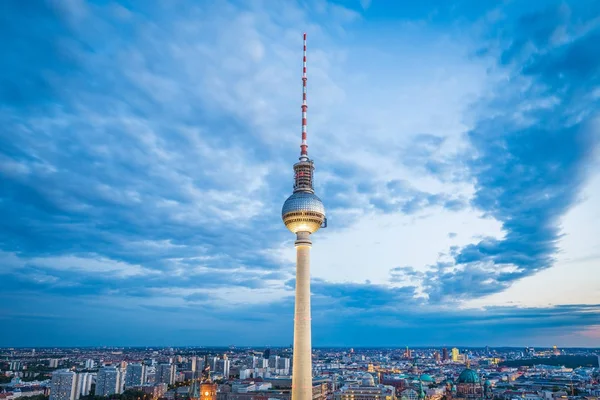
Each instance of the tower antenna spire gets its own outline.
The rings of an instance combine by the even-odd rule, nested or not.
[[[306,42],[307,35],[305,32],[303,35],[303,70],[302,77],[303,97],[301,109],[302,109],[302,136],[300,161],[308,161],[307,144],[307,95],[307,40]]]

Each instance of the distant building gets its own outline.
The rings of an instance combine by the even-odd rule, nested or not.
[[[279,356],[277,355],[270,355],[270,357],[268,359],[268,367],[271,369],[275,369],[277,368],[277,364],[279,360]]]
[[[12,371],[18,371],[22,369],[22,365],[21,361],[17,360],[10,362],[9,369]]]
[[[50,359],[49,362],[49,367],[52,368],[58,368],[59,362],[59,360],[57,359]]]
[[[77,374],[77,393],[76,398],[79,398],[81,396],[85,396],[89,395],[91,391],[91,387],[94,375],[91,373],[83,372]]]
[[[168,363],[159,364],[156,370],[155,383],[164,383],[168,385],[172,385],[175,381],[175,377],[176,371],[175,365]]]
[[[444,347],[442,350],[442,361],[445,361],[449,359],[448,353],[448,349]]]
[[[393,400],[395,397],[395,391],[394,387],[382,385],[370,386],[364,386],[345,386],[334,393],[334,400]]]
[[[120,370],[115,367],[107,366],[100,369],[98,373],[96,382],[95,395],[100,396],[106,396],[117,393],[118,394],[122,393],[122,374]]]
[[[451,352],[452,356],[452,361],[454,362],[458,362],[459,360],[460,352],[458,348],[452,348]]]
[[[189,364],[189,370],[193,372],[195,372],[197,369],[197,358],[196,356],[192,356],[190,359]]]
[[[95,363],[93,359],[87,359],[85,363],[85,368],[88,369],[93,369],[95,367]]]
[[[249,368],[247,369],[252,369],[257,367],[258,361],[257,362],[258,358],[256,356],[250,355],[251,356],[247,356],[243,363],[245,367]]]
[[[142,364],[128,364],[126,369],[125,380],[125,387],[127,388],[135,386],[139,386],[146,383],[146,365]]]
[[[145,385],[135,386],[131,388],[137,391],[141,391],[149,395],[151,399],[155,400],[164,396],[167,391],[167,385],[163,383],[159,384],[153,385]]]
[[[77,387],[77,375],[75,372],[67,370],[60,370],[52,373],[51,384],[50,400],[74,400],[78,398]]]
[[[230,360],[228,360],[225,355],[225,359],[217,359],[215,363],[214,369],[214,373],[217,375],[221,375],[225,378],[229,378],[230,368]]]
[[[484,389],[479,376],[476,371],[468,367],[462,371],[457,380],[455,388],[451,392],[450,397],[454,399],[482,399],[484,394]]]

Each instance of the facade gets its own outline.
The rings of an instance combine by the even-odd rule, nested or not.
[[[451,353],[452,357],[452,361],[454,362],[458,362],[459,360],[460,352],[458,348],[452,348]]]
[[[279,389],[261,390],[241,392],[218,392],[216,400],[291,400],[292,397],[289,388],[283,390]],[[327,384],[320,383],[314,385],[312,389],[312,395],[311,400],[326,400],[328,397],[328,388]],[[384,398],[379,400],[385,400]]]
[[[51,384],[50,400],[74,400],[79,398],[77,391],[77,375],[75,372],[67,370],[62,370],[60,371],[56,371],[52,373]]]
[[[122,374],[120,370],[115,367],[110,366],[106,366],[101,368],[98,372],[96,382],[95,395],[100,396],[107,396],[112,394],[116,394],[122,393]]]
[[[90,373],[86,372],[82,372],[77,374],[77,393],[76,398],[79,398],[81,396],[86,396],[90,394],[91,390],[92,381],[95,374]]]
[[[85,368],[88,369],[93,369],[95,365],[95,363],[93,359],[87,359],[85,363]]]
[[[167,363],[159,364],[156,370],[155,383],[164,383],[168,385],[172,385],[175,381],[175,377],[176,369],[174,364]]]
[[[310,249],[312,245],[310,236],[322,227],[325,223],[325,211],[322,201],[314,194],[313,180],[314,166],[313,161],[309,159],[307,149],[307,97],[306,54],[306,34],[304,34],[303,69],[302,81],[303,85],[302,118],[302,132],[301,151],[299,160],[294,166],[295,177],[293,194],[285,201],[282,210],[282,219],[287,228],[296,235],[296,280],[295,297],[292,390],[292,400],[312,400],[312,357],[311,334],[310,277]]]
[[[152,400],[155,400],[164,396],[167,391],[167,384],[156,384],[154,385],[148,384],[145,385],[135,386],[131,389],[138,391],[144,392],[145,394],[149,395]]]
[[[224,378],[228,378],[229,377],[230,369],[230,360],[228,360],[225,355],[223,359],[221,359],[215,358],[214,365],[214,371],[216,375],[220,375],[224,377]]]
[[[447,385],[446,396],[447,399],[473,399],[471,400],[482,399],[491,393],[491,388],[487,385],[484,387],[477,372],[468,367],[462,371],[457,380],[454,386],[450,381]]]
[[[334,394],[334,400],[395,400],[395,392],[394,387],[383,385],[364,386],[344,386]],[[411,400],[417,400],[415,399],[408,399]]]
[[[442,350],[442,361],[447,361],[449,358],[448,353],[448,349],[444,347]]]
[[[126,369],[125,380],[125,386],[126,388],[143,385],[146,383],[146,366],[143,364],[128,364]]]

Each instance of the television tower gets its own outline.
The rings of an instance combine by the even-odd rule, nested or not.
[[[312,245],[310,235],[326,225],[325,211],[322,201],[314,193],[313,181],[314,163],[308,157],[307,146],[307,96],[306,53],[306,33],[304,33],[303,67],[302,82],[303,92],[302,107],[302,141],[300,146],[301,150],[299,161],[293,165],[295,176],[293,193],[285,202],[282,209],[282,219],[287,228],[296,235],[296,276],[293,355],[292,390],[292,400],[312,400],[312,359],[311,334],[310,281],[310,249]]]

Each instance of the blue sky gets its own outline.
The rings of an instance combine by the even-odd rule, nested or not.
[[[329,227],[315,234],[312,259],[313,345],[434,345],[597,346],[600,335],[600,242],[600,183],[598,158],[600,85],[600,8],[597,1],[448,1],[398,2],[377,0],[347,1],[86,1],[82,0],[25,2],[8,0],[0,4],[0,214],[0,325],[0,346],[89,345],[286,345],[292,342],[294,270],[293,238],[280,221],[280,207],[292,188],[292,165],[299,155],[302,32],[308,32],[309,155],[316,161],[316,188],[328,211]]]

